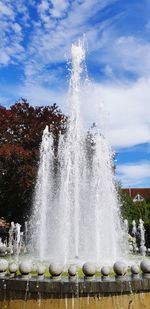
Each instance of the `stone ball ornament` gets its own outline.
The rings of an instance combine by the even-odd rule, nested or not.
[[[146,259],[144,260],[140,263],[140,267],[144,276],[146,277],[150,277],[150,260]]]
[[[75,277],[77,274],[77,269],[76,265],[71,265],[68,270],[69,277]]]
[[[113,269],[114,271],[117,276],[124,276],[127,272],[127,265],[122,261],[118,261],[114,263]]]
[[[134,279],[139,278],[139,274],[140,270],[139,266],[135,264],[131,265],[131,268],[130,268],[132,276]]]
[[[4,259],[0,259],[0,275],[3,275],[6,271],[8,268],[8,261]]]
[[[110,273],[110,268],[107,266],[103,266],[101,269],[101,274],[104,276],[108,276]]]
[[[109,275],[110,273],[110,268],[107,266],[103,266],[101,269],[101,271],[102,277],[101,277],[103,281],[106,281],[110,279]]]
[[[28,276],[29,276],[30,272],[31,274],[32,268],[32,263],[29,261],[22,261],[19,266],[19,269],[23,277]]]
[[[7,255],[7,247],[5,245],[1,245],[0,248],[0,256],[4,256]]]
[[[7,247],[7,255],[11,255],[12,253],[12,249],[9,247]]]
[[[49,267],[49,271],[53,279],[54,278],[59,278],[61,275],[63,271],[63,266],[61,264],[51,263]]]
[[[46,268],[47,267],[43,264],[41,263],[39,264],[38,264],[36,269],[38,276],[43,276],[45,272]]]
[[[141,255],[145,256],[147,251],[147,250],[146,246],[142,245],[144,246],[140,246],[139,250]]]
[[[150,248],[147,248],[147,252],[149,256],[150,254]]]
[[[95,275],[96,271],[96,265],[94,263],[90,262],[86,262],[83,266],[82,269],[85,276],[86,277],[93,277]]]
[[[9,271],[11,274],[15,274],[16,273],[18,269],[18,265],[14,262],[13,262],[9,264]]]

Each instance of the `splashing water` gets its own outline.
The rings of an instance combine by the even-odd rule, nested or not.
[[[126,238],[124,230],[121,223],[120,213],[118,200],[113,178],[112,159],[112,152],[104,136],[100,133],[98,129],[91,129],[86,133],[83,131],[80,113],[81,93],[84,70],[85,51],[82,43],[80,40],[77,45],[72,45],[72,66],[68,97],[70,109],[70,114],[67,132],[65,135],[60,135],[59,140],[57,159],[59,163],[59,169],[54,172],[55,161],[56,161],[53,144],[53,137],[47,126],[43,133],[40,154],[40,160],[35,195],[34,208],[32,220],[32,236],[33,246],[38,255],[41,259],[58,260],[66,263],[70,260],[78,257],[81,260],[92,260],[98,263],[102,262],[109,263],[126,254]]]
[[[144,221],[141,219],[139,219],[139,223],[138,227],[140,234],[140,246],[144,246],[145,244],[145,234]]]
[[[47,220],[47,215],[49,204],[51,201],[52,188],[53,170],[53,138],[49,131],[48,126],[44,129],[43,134],[40,150],[40,161],[36,186],[35,191],[34,211],[32,221],[31,219],[32,233],[32,239],[33,243],[32,244],[38,253],[39,257],[44,260],[47,248],[48,236],[48,228],[49,228]]]

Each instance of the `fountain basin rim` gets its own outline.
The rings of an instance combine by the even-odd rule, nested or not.
[[[13,299],[18,299],[22,298],[24,294],[28,284],[28,290],[31,299],[37,296],[37,287],[38,285],[38,290],[41,294],[41,297],[48,298],[50,297],[55,298],[64,298],[66,294],[68,297],[72,297],[73,293],[77,297],[77,283],[78,285],[78,297],[82,297],[89,295],[91,296],[100,294],[105,295],[127,294],[133,292],[139,293],[140,292],[150,292],[150,278],[143,278],[141,275],[138,279],[136,278],[135,280],[130,276],[120,281],[115,279],[114,277],[109,279],[109,281],[101,280],[101,278],[96,278],[90,281],[83,279],[70,280],[69,278],[62,278],[59,280],[54,280],[49,278],[45,278],[40,281],[38,277],[25,279],[21,279],[20,277],[14,278],[0,278],[0,300],[2,299],[4,291],[4,284],[5,288],[6,297],[10,298],[9,295],[13,295]]]

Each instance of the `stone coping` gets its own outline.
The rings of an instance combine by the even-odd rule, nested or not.
[[[127,276],[122,280],[111,278],[107,281],[104,281],[100,278],[88,279],[76,279],[62,278],[59,280],[54,280],[49,278],[39,279],[38,277],[34,277],[29,279],[22,279],[21,277],[11,278],[3,277],[5,278],[0,278],[0,301],[8,299],[37,299],[39,296],[44,299],[53,298],[65,298],[67,295],[67,298],[74,296],[76,297],[97,296],[102,296],[115,295],[136,293],[145,292],[150,292],[150,278],[143,278],[142,276],[137,279],[132,279],[131,276]]]

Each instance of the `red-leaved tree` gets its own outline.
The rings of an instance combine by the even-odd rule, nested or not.
[[[7,109],[0,105],[0,217],[2,216],[6,217],[10,220],[21,222],[29,215],[32,202],[32,198],[37,172],[39,153],[39,148],[41,141],[43,131],[46,125],[49,125],[54,134],[56,147],[57,147],[58,137],[60,131],[63,133],[66,128],[66,118],[59,109],[57,105],[35,107],[30,105],[25,99],[22,99]]]

